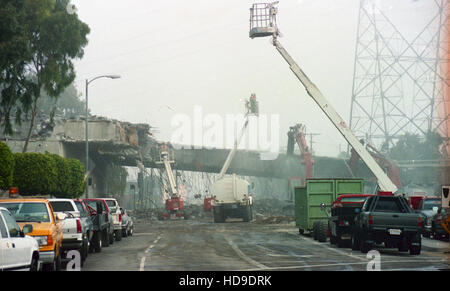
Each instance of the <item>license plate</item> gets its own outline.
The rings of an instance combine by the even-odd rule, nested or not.
[[[399,235],[401,234],[401,230],[399,229],[390,229],[389,232],[391,235]]]

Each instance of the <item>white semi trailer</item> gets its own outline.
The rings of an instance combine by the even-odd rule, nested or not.
[[[238,146],[244,134],[245,130],[248,125],[250,115],[258,115],[258,105],[255,94],[252,94],[250,98],[246,103],[246,112],[244,125],[239,135],[235,140],[234,147],[230,152],[222,168],[217,181],[211,185],[210,192],[213,198],[212,201],[214,220],[215,223],[225,222],[226,218],[242,218],[244,222],[248,222],[252,220],[252,210],[253,200],[249,192],[249,183],[242,179],[240,179],[234,174],[228,177],[224,177],[235,155]]]

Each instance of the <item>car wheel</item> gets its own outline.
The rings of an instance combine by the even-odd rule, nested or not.
[[[327,240],[327,223],[323,221],[319,221],[318,224],[318,228],[317,226],[318,233],[317,237],[319,242],[326,242]]]
[[[128,227],[127,227],[123,230],[122,231],[122,237],[127,237],[128,235]]]
[[[109,247],[110,244],[109,229],[105,229],[103,232],[102,238],[102,242],[104,247]]]
[[[336,243],[339,249],[340,248],[344,248],[346,244],[346,241],[341,238],[341,234],[339,232],[336,239]]]
[[[115,233],[115,240],[117,241],[121,241],[122,239],[122,230],[120,229],[121,230],[116,230]]]
[[[313,238],[314,240],[318,240],[318,221],[314,221],[313,226]]]
[[[61,271],[62,262],[61,261],[61,250],[59,250],[59,254],[58,255],[56,259],[55,257],[54,266],[54,271]]]
[[[115,240],[115,233],[113,230],[113,232],[109,234],[109,244],[112,245],[114,244]]]
[[[411,246],[409,251],[410,255],[420,255],[421,251],[421,245],[417,246]]]
[[[38,256],[37,254],[33,254],[32,259],[30,266],[30,271],[34,272],[37,271],[38,271]]]
[[[101,232],[99,231],[97,231],[94,235],[94,248],[96,253],[100,253],[102,249],[103,245],[103,237]]]
[[[356,232],[354,231],[352,231],[351,238],[351,246],[352,250],[358,251],[359,249],[360,251],[360,243],[358,239],[359,239],[359,238]]]
[[[80,264],[82,268],[87,257],[88,249],[87,243],[86,239],[83,243],[82,247],[80,251],[81,255],[81,260]]]

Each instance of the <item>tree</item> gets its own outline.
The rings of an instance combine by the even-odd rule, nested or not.
[[[75,78],[74,66],[72,62],[73,59],[82,57],[84,53],[84,48],[88,42],[86,37],[90,30],[88,26],[79,20],[76,13],[68,13],[67,8],[70,0],[42,0],[38,1],[34,0],[26,0],[25,10],[26,16],[25,28],[27,47],[29,48],[31,56],[31,61],[26,64],[27,71],[31,76],[32,82],[25,88],[29,94],[29,98],[22,101],[22,103],[27,111],[31,109],[30,124],[29,129],[25,141],[23,152],[26,152],[31,134],[34,126],[36,115],[38,111],[38,101],[43,92],[56,99],[61,92],[73,82]]]
[[[26,17],[25,8],[26,0],[0,0],[0,124],[2,131],[6,134],[12,134],[12,127],[10,119],[13,107],[18,101],[22,101],[25,107],[28,106],[26,100],[30,100],[30,92],[25,89],[30,87],[30,80],[27,76],[26,64],[31,61],[31,55],[27,46],[25,25],[24,25]],[[15,108],[18,110],[14,114],[19,124],[22,112],[22,108]]]
[[[66,118],[70,118],[85,114],[85,102],[79,98],[80,94],[77,90],[75,86],[71,84],[61,93],[57,99],[45,94],[39,99],[38,104],[39,111],[43,113],[52,113]]]
[[[411,134],[407,133],[398,140],[394,147],[390,148],[389,155],[393,160],[435,160],[441,158],[441,154],[439,149],[444,140],[438,133],[434,132],[428,132],[422,137],[416,134]]]
[[[8,145],[2,142],[0,142],[0,189],[7,189],[11,187],[13,182],[13,175],[15,162],[13,154]]]
[[[85,169],[83,163],[76,159],[65,159],[65,163],[67,167],[69,174],[70,178],[68,182],[68,198],[76,198],[81,197],[83,193],[85,188],[85,179],[84,181]]]
[[[43,195],[52,194],[57,192],[57,184],[58,174],[55,160],[49,155],[37,153],[15,153],[14,155],[15,163],[13,181],[13,185],[19,187],[20,195]]]

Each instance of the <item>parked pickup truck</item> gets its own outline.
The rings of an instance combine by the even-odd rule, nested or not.
[[[112,218],[109,213],[109,209],[107,204],[105,200],[98,198],[91,198],[89,199],[82,199],[88,207],[91,217],[93,223],[94,233],[92,242],[91,247],[89,251],[101,252],[103,246],[107,247],[114,242],[114,230],[112,224]]]
[[[330,244],[337,244],[338,247],[344,247],[344,245],[349,243],[351,238],[351,234],[354,222],[354,218],[358,215],[364,203],[367,198],[374,195],[368,194],[343,194],[338,197],[331,205],[331,214],[328,221],[328,228],[330,231]]]
[[[421,235],[423,228],[423,216],[413,211],[404,197],[386,196],[377,195],[367,198],[360,212],[355,218],[355,223],[352,232],[352,250],[359,250],[363,253],[367,253],[374,245],[384,243],[387,248],[397,247],[400,252],[409,251],[411,255],[419,255],[421,251]]]
[[[62,249],[64,254],[71,250],[79,250],[81,257],[81,265],[82,267],[87,256],[90,239],[92,238],[93,225],[91,219],[86,214],[79,211],[75,203],[72,199],[63,199],[53,198],[48,200],[52,206],[55,213],[64,213],[67,217],[62,222],[63,239],[62,244]]]
[[[116,199],[112,198],[104,198],[104,199],[108,205],[112,219],[114,231],[115,240],[119,242],[122,238],[122,215],[119,204],[118,203]]]

